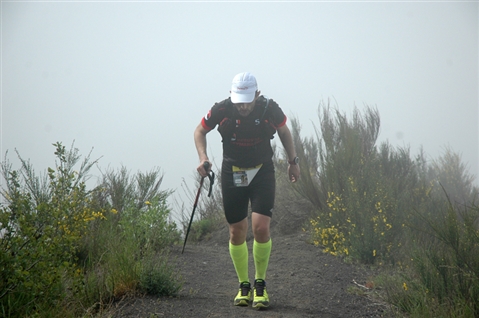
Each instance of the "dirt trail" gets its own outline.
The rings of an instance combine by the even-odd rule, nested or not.
[[[228,237],[226,231],[219,231],[210,240],[198,243],[188,243],[183,255],[179,246],[173,250],[172,255],[177,255],[176,262],[185,282],[178,297],[141,297],[122,301],[116,304],[112,316],[116,318],[147,317],[284,317],[290,318],[311,317],[333,318],[344,317],[386,317],[385,306],[374,302],[364,296],[348,293],[348,288],[355,285],[351,282],[365,283],[372,273],[359,266],[345,264],[338,258],[322,253],[321,249],[307,243],[307,235],[299,231],[282,235],[279,231],[272,231],[273,247],[266,282],[271,303],[269,309],[258,311],[250,307],[234,307],[233,301],[238,285],[236,276],[228,251]],[[253,260],[251,254],[252,240],[249,236],[248,243],[250,250],[250,279],[254,276]]]

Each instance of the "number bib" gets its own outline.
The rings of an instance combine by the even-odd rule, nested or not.
[[[251,168],[242,168],[234,166],[232,168],[234,185],[237,187],[245,187],[249,185],[259,170],[262,166],[262,164],[259,165]]]

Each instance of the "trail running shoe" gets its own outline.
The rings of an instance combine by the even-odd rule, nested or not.
[[[237,306],[248,306],[249,302],[251,298],[251,284],[248,282],[242,282],[240,285],[238,293],[234,300],[234,305]]]
[[[254,294],[252,307],[258,309],[263,308],[267,308],[269,305],[269,298],[266,289],[266,284],[264,280],[260,279],[256,279],[254,285]]]

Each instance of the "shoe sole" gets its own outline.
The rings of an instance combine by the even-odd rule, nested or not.
[[[235,301],[234,305],[237,306],[247,306],[249,305],[249,301],[244,299],[243,300]]]
[[[252,307],[256,309],[260,309],[267,308],[269,307],[269,303],[257,302],[259,303],[253,303]]]

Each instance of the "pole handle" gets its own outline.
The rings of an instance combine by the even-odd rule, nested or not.
[[[203,163],[203,166],[206,172],[208,172],[208,170],[210,166],[210,162],[206,161]]]

